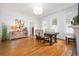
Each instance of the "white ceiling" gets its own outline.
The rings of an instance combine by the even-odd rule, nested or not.
[[[34,15],[32,11],[32,9],[34,5],[34,2],[33,4],[31,3],[5,3],[3,4],[4,3],[0,4],[0,9],[4,10],[2,9],[6,10],[10,10],[23,13],[29,15],[38,17],[42,17],[50,14],[51,13],[58,12],[56,11],[62,10],[66,8],[72,7],[73,6],[78,4],[74,3],[41,3],[41,5],[43,9],[43,14],[39,15]]]

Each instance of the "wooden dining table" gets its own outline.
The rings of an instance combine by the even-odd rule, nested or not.
[[[43,34],[49,37],[49,45],[52,45],[52,40],[54,39],[56,43],[57,41],[57,35],[60,33],[56,32],[48,32]]]

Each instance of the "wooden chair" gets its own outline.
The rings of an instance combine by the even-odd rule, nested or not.
[[[49,42],[49,38],[47,36],[43,35],[41,36],[41,40],[43,40],[43,43],[48,42]]]
[[[42,34],[42,36],[39,32],[39,35],[36,35],[36,40],[37,40],[42,43],[48,42],[49,44],[49,39],[46,35]]]

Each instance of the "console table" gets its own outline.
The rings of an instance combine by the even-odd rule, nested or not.
[[[27,35],[26,31],[12,31],[10,32],[9,33],[9,37],[10,41],[11,39],[15,39],[27,37]]]

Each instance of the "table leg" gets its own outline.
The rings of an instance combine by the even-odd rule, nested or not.
[[[52,45],[52,37],[50,37],[49,44],[50,45]]]
[[[57,42],[57,35],[55,35],[55,42]]]

